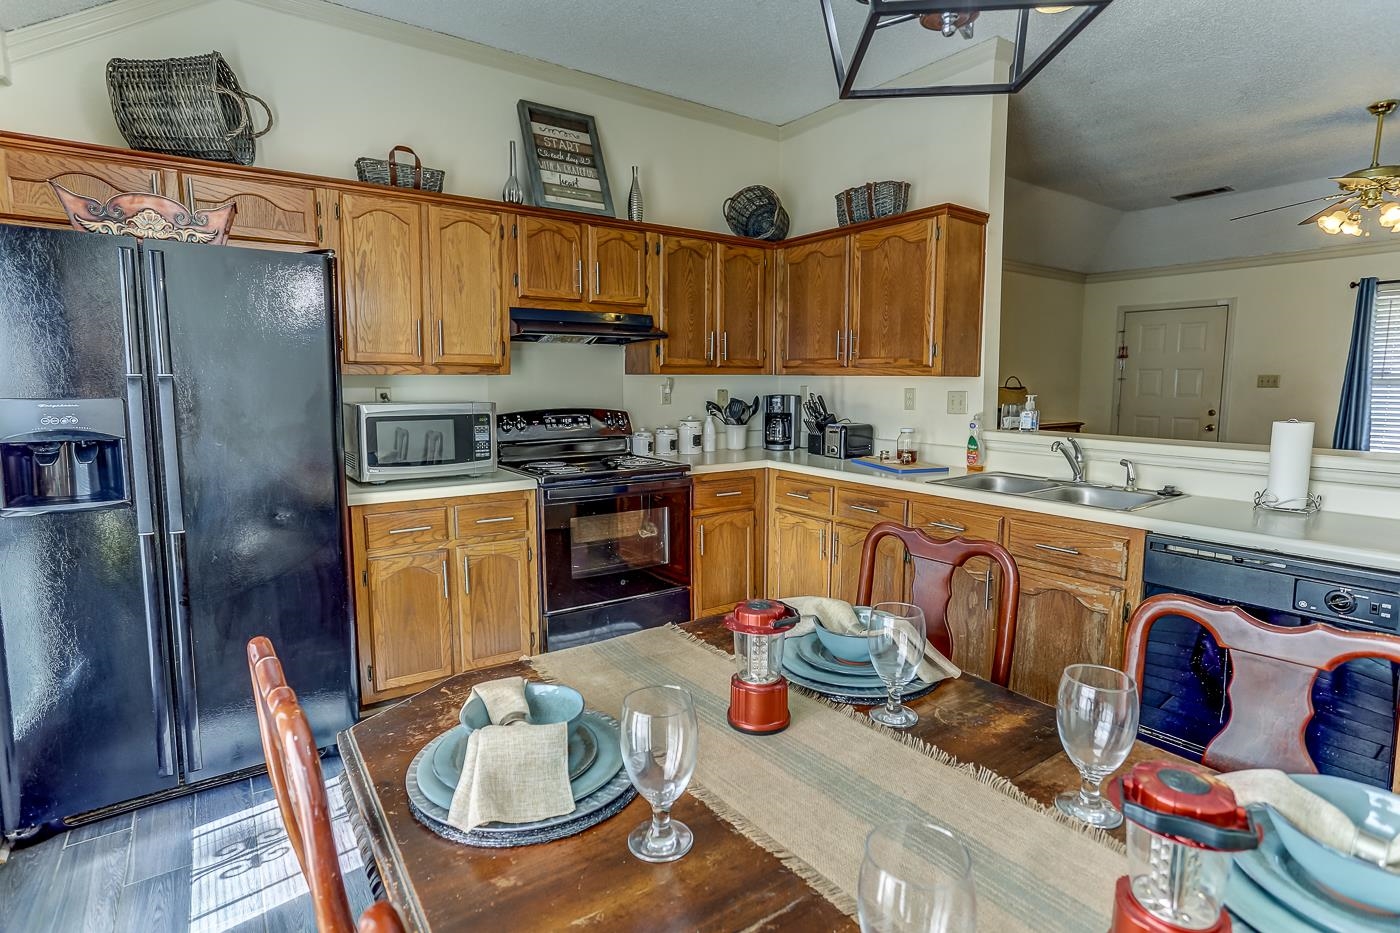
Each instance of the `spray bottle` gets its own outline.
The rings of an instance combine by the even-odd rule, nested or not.
[[[979,413],[973,416],[969,424],[969,433],[966,450],[966,464],[968,472],[981,472],[985,468],[982,444],[982,432],[981,423],[983,415]]]

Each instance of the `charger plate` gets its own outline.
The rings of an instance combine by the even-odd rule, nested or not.
[[[831,700],[854,706],[871,706],[883,704],[888,694],[882,683],[875,689],[843,688],[811,680],[786,668],[784,674],[792,684]],[[908,686],[901,696],[902,702],[917,699],[931,692],[941,681],[931,684],[916,680]]]
[[[431,766],[435,776],[449,787],[455,787],[458,783],[465,758],[467,743],[472,730],[460,725],[449,730],[431,757]],[[568,738],[568,772],[571,783],[577,781],[594,763],[598,754],[598,743],[592,729],[580,725],[571,731]]]
[[[1232,872],[1226,888],[1225,903],[1230,913],[1253,929],[1265,933],[1316,933],[1318,928],[1293,913],[1260,888],[1237,866]]]

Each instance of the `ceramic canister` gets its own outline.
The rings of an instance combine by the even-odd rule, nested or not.
[[[651,432],[644,430],[635,431],[631,436],[631,450],[632,454],[640,456],[650,455],[654,453],[654,440]]]
[[[678,442],[678,452],[682,455],[694,455],[702,452],[702,424],[697,418],[684,418],[678,422],[679,435]]]
[[[655,433],[655,440],[656,454],[664,456],[677,454],[678,450],[679,433],[676,428],[664,426],[657,429]]]

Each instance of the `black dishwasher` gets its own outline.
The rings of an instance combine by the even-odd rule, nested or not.
[[[1215,603],[1236,605],[1268,624],[1295,627],[1319,622],[1344,629],[1395,634],[1400,606],[1400,574],[1158,535],[1148,535],[1144,572],[1145,596],[1177,592]],[[1225,689],[1230,677],[1230,657],[1200,625],[1178,615],[1160,619],[1149,633],[1143,682],[1140,737],[1152,744],[1197,761],[1230,717],[1230,703]],[[1319,771],[1390,789],[1393,778],[1397,707],[1398,666],[1379,659],[1363,657],[1318,675],[1312,694],[1314,713],[1306,732],[1306,745]]]

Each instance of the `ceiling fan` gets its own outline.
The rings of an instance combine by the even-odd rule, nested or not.
[[[1381,144],[1385,118],[1400,108],[1400,101],[1389,99],[1370,104],[1366,109],[1377,121],[1371,166],[1332,179],[1342,190],[1338,193],[1235,217],[1232,221],[1321,201],[1333,202],[1298,224],[1302,226],[1315,223],[1322,231],[1330,235],[1369,236],[1371,232],[1362,228],[1363,211],[1378,211],[1377,222],[1384,228],[1394,233],[1400,233],[1400,164],[1380,165]]]

